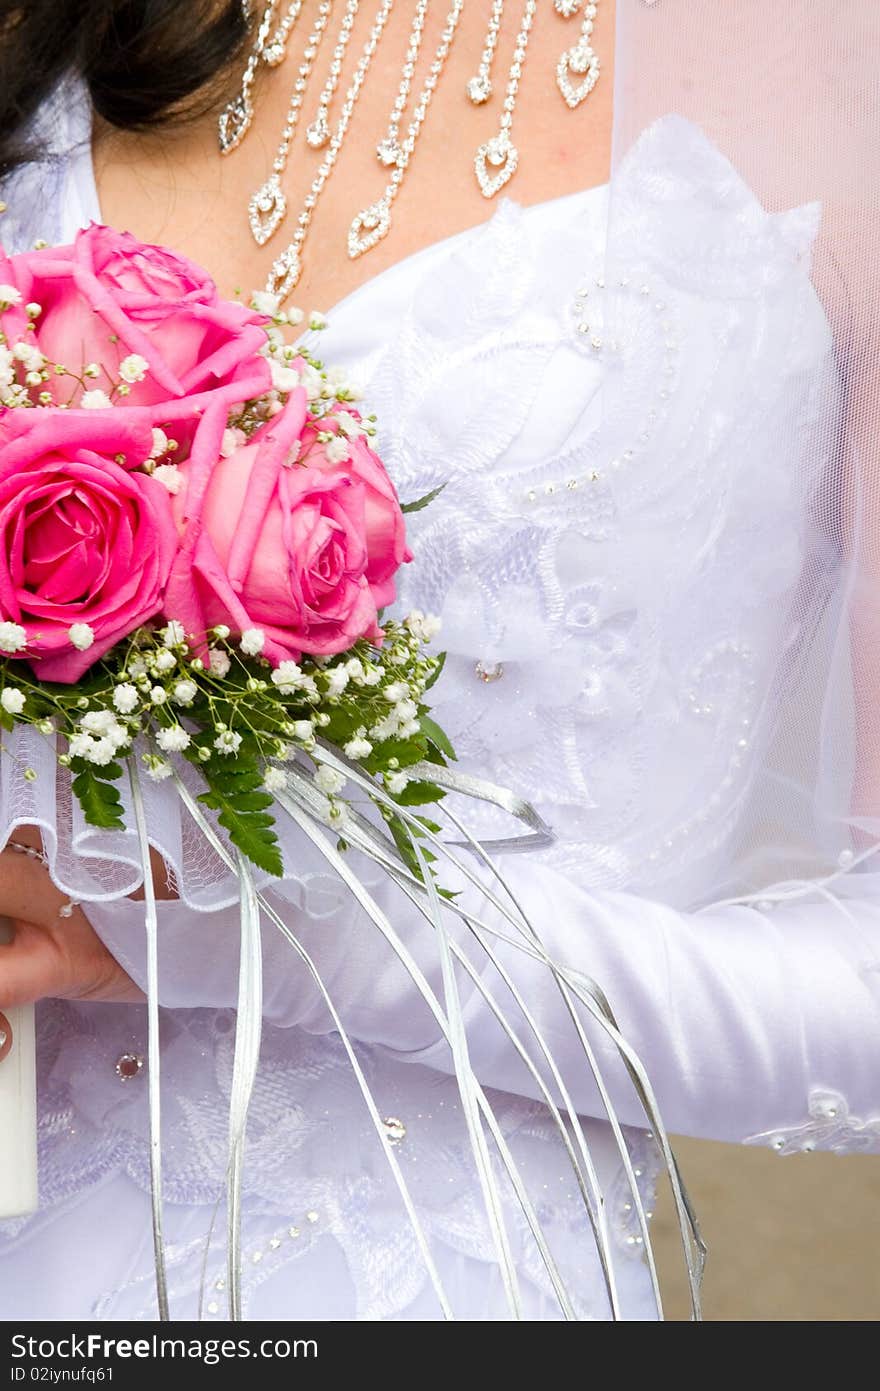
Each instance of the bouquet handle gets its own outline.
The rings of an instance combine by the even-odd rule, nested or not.
[[[26,1215],[38,1207],[36,1100],[36,1073],[34,1005],[25,1005],[3,1011],[12,1032],[12,1045],[0,1064],[0,1219]],[[0,917],[0,941],[5,939],[6,921]]]

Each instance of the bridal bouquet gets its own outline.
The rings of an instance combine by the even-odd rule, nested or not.
[[[47,739],[90,825],[136,833],[144,882],[148,1010],[148,1085],[153,1229],[160,1317],[169,1317],[162,1225],[157,913],[141,779],[169,780],[199,834],[238,882],[241,913],[238,1019],[231,1089],[227,1240],[231,1316],[241,1313],[240,1202],[247,1113],[259,1057],[262,1016],[261,922],[274,923],[308,972],[332,1013],[445,1315],[451,1312],[407,1183],[332,995],[291,924],[253,880],[252,865],[274,877],[286,874],[276,820],[286,816],[345,884],[410,976],[450,1047],[471,1148],[512,1313],[518,1318],[516,1281],[496,1169],[502,1165],[566,1317],[575,1313],[542,1228],[542,1218],[471,1063],[456,974],[462,969],[525,1064],[559,1134],[596,1240],[613,1310],[617,1307],[612,1262],[587,1139],[564,1088],[549,1043],[496,953],[496,938],[545,968],[573,1016],[580,1007],[622,1056],[662,1152],[678,1209],[696,1310],[699,1243],[645,1070],[621,1035],[601,988],[582,973],[552,960],[487,850],[522,850],[550,843],[550,831],[516,793],[449,768],[454,753],[424,700],[443,663],[426,650],[438,623],[417,611],[398,621],[383,616],[408,551],[403,506],[373,444],[374,417],[361,415],[351,383],[289,338],[303,316],[258,293],[248,305],[222,300],[206,272],[172,252],[93,223],[69,246],[0,257],[0,724],[8,734],[25,724]],[[376,863],[434,929],[443,988],[436,992],[350,862],[349,847]],[[502,806],[521,826],[507,841],[479,844],[442,800],[449,789]],[[498,1001],[446,925],[449,913],[462,923],[509,987],[513,1004]],[[441,885],[444,862],[491,906],[503,930],[490,928]],[[651,1251],[646,1218],[621,1129],[607,1104],[646,1249]],[[16,1123],[35,1153],[32,1107],[21,1106]],[[596,1057],[581,1029],[584,1063],[601,1083]],[[365,816],[357,801],[370,801],[382,818]],[[520,1029],[532,1040],[537,1062],[519,1039]],[[562,1110],[546,1078],[558,1078]],[[460,839],[443,839],[441,818]]]
[[[93,223],[68,248],[43,247],[0,263],[0,723],[26,722],[54,741],[89,824],[123,828],[119,783],[131,758],[150,779],[172,778],[178,757],[197,765],[205,785],[201,798],[246,858],[276,876],[283,872],[271,807],[293,764],[309,766],[323,819],[342,830],[346,817],[343,770],[311,759],[320,742],[382,784],[382,809],[412,867],[417,863],[391,805],[436,801],[442,789],[406,771],[425,762],[443,763],[452,750],[422,702],[442,663],[423,649],[439,626],[421,613],[383,622],[382,611],[395,598],[395,574],[409,559],[402,506],[371,442],[376,426],[355,409],[356,393],[344,376],[288,342],[289,329],[302,315],[281,313],[272,297],[258,293],[249,306],[223,300],[203,270],[171,252]]]

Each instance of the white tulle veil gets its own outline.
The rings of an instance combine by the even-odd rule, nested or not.
[[[799,510],[798,535],[779,527],[779,479],[744,500],[732,495],[725,505],[748,507],[754,518],[754,549],[741,557],[743,591],[754,585],[754,601],[776,610],[763,636],[778,652],[772,681],[743,702],[755,761],[727,787],[733,839],[727,842],[711,895],[810,891],[820,883],[833,895],[835,877],[855,867],[870,871],[880,825],[880,726],[877,714],[880,532],[878,456],[880,280],[875,204],[880,138],[875,68],[880,38],[877,9],[865,0],[845,0],[832,8],[810,0],[737,0],[727,5],[708,0],[618,0],[614,154],[616,169],[657,119],[674,112],[700,128],[769,213],[788,214],[793,254],[808,271],[831,330],[826,360],[804,387],[813,395],[806,414],[796,392],[790,405],[801,435],[794,472],[784,481]],[[731,241],[721,245],[703,237],[698,203],[676,249],[681,286],[709,260],[724,268],[729,296],[741,305],[739,332],[749,332],[750,302],[765,289],[737,271],[755,228],[745,201],[733,217]],[[788,336],[778,347],[791,361],[793,381],[802,370],[809,306],[793,301]],[[612,184],[607,273],[609,285],[626,270],[615,226],[616,207]],[[785,410],[760,423],[791,439]],[[748,451],[751,408],[741,396],[743,450]],[[637,251],[646,270],[653,259],[649,229]],[[706,434],[706,462],[711,469],[711,431]],[[725,193],[735,205],[739,192],[731,185]],[[695,578],[705,558],[692,557]]]

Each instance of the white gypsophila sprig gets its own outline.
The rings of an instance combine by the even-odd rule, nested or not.
[[[22,713],[25,707],[26,701],[25,693],[14,687],[4,687],[0,695],[0,703],[5,711],[11,715],[18,715]]]
[[[16,654],[24,650],[27,645],[27,632],[20,624],[4,620],[0,625],[0,651],[9,654]]]

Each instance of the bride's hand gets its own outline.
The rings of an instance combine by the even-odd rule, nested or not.
[[[99,939],[82,910],[76,906],[70,916],[59,916],[67,901],[39,861],[6,848],[0,854],[0,1010],[49,997],[116,1002],[142,1001],[143,994]],[[16,839],[23,842],[27,837],[17,830]]]

